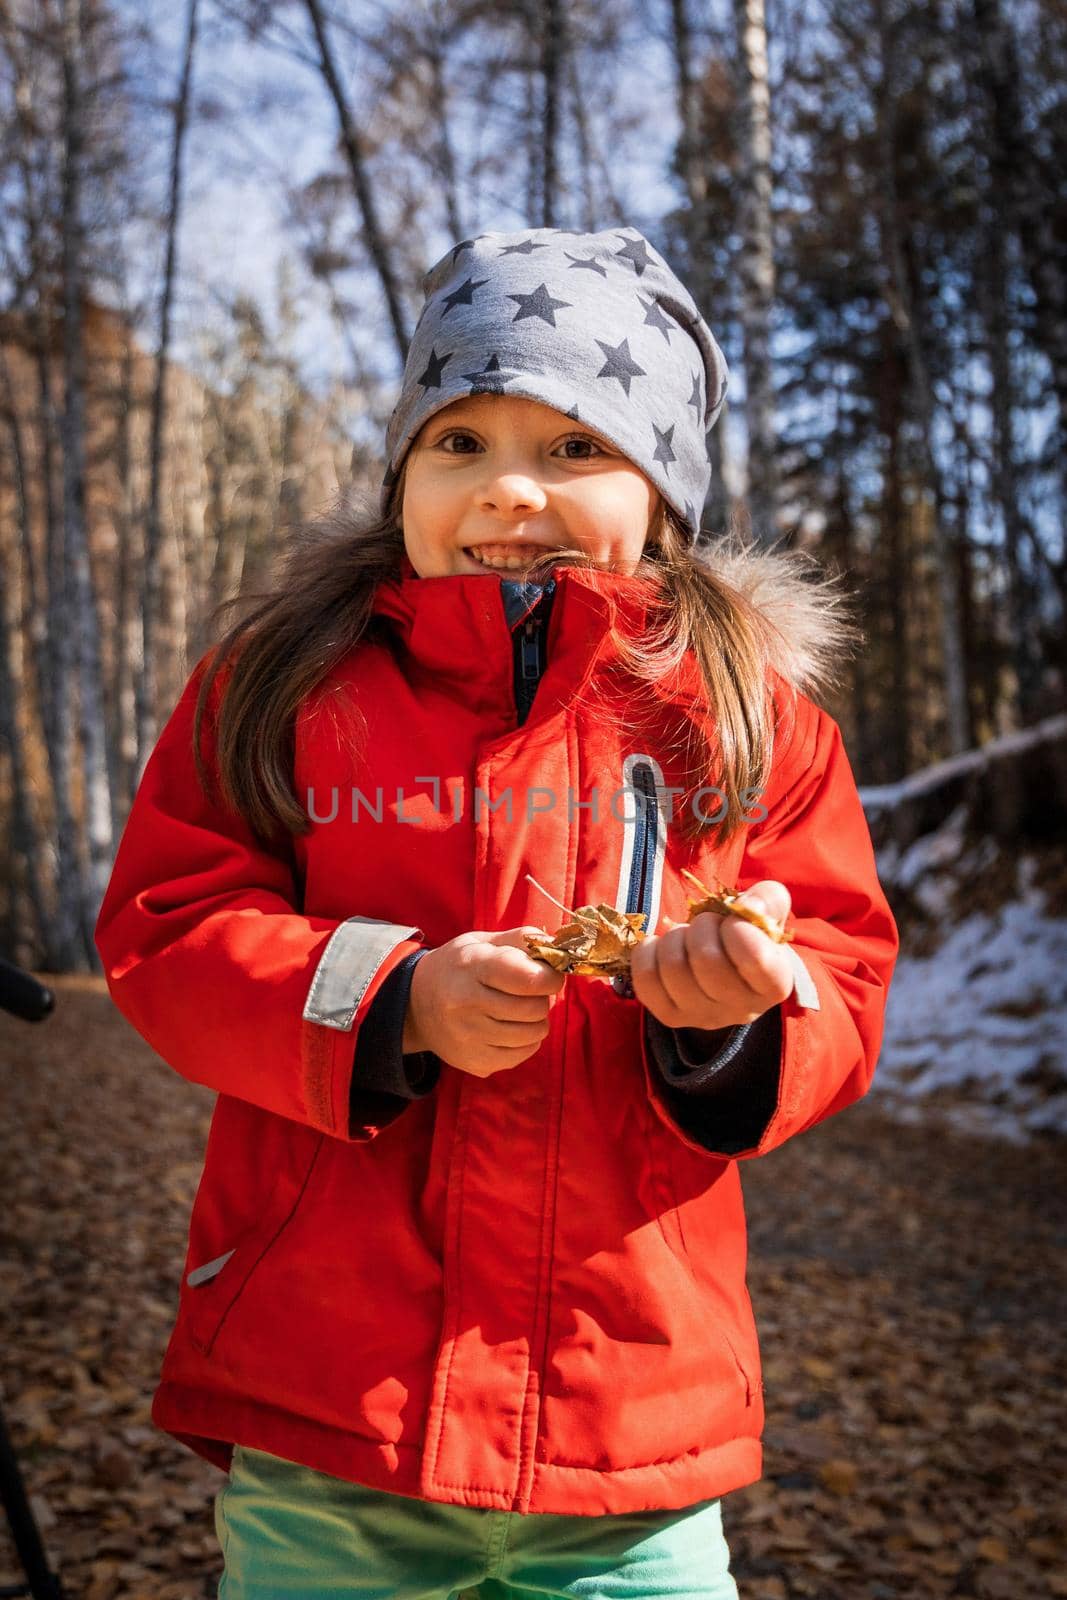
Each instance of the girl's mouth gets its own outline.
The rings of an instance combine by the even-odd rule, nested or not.
[[[553,553],[549,547],[527,545],[520,548],[513,545],[499,544],[488,544],[477,547],[466,547],[464,553],[481,566],[503,570],[515,570],[528,567],[537,557]]]

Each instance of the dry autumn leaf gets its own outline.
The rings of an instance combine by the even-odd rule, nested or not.
[[[630,951],[643,940],[644,913],[621,913],[608,904],[586,905],[571,911],[547,893],[530,875],[527,880],[571,918],[552,938],[525,937],[526,949],[531,956],[566,974],[611,977],[630,974]]]
[[[823,1462],[818,1469],[818,1477],[823,1486],[833,1494],[839,1496],[852,1496],[856,1491],[859,1479],[858,1469],[854,1461],[835,1457]]]
[[[527,953],[568,975],[629,976],[631,951],[645,938],[645,913],[620,911],[605,903],[581,906],[572,911],[557,900],[528,874],[526,879],[571,919],[550,938],[526,938]],[[738,894],[720,882],[715,891],[709,891],[693,874],[682,868],[683,874],[701,893],[700,901],[689,901],[689,921],[703,910],[735,916],[751,923],[776,942],[789,942],[793,936],[784,927],[754,908],[740,902]]]
[[[694,874],[683,868],[682,873],[700,892],[701,897],[699,901],[689,900],[689,922],[700,912],[713,912],[717,914],[737,917],[757,927],[775,942],[791,942],[794,935],[782,925],[740,900],[738,891],[730,889],[720,881],[714,890],[708,890]]]

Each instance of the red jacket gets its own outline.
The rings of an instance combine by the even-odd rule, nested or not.
[[[757,1335],[745,1281],[746,1239],[738,1161],[766,1153],[865,1094],[875,1066],[898,941],[838,725],[801,693],[785,719],[767,789],[725,851],[686,844],[659,804],[641,812],[629,791],[684,785],[684,715],[701,702],[691,660],[656,693],[628,694],[611,626],[638,627],[647,595],[643,581],[563,568],[543,638],[523,624],[513,636],[502,600],[517,587],[479,576],[390,579],[376,592],[377,629],[300,708],[293,783],[319,821],[286,852],[267,852],[238,818],[202,796],[192,763],[190,731],[201,662],[153,751],[121,842],[96,934],[110,989],[119,1010],[179,1074],[218,1091],[176,1315],[152,1412],[157,1424],[224,1469],[236,1441],[372,1487],[459,1505],[586,1515],[684,1507],[758,1479],[764,1416]],[[680,867],[743,887],[772,876],[790,888],[799,984],[773,1015],[774,1057],[720,1093],[690,1095],[666,1082],[642,1005],[603,979],[568,978],[541,1048],[519,1067],[481,1079],[443,1065],[431,1090],[404,1098],[354,1074],[361,1032],[384,986],[413,953],[474,929],[559,925],[562,917],[525,879],[528,872],[565,906],[602,901],[684,922],[689,899]],[[629,733],[614,713],[637,708],[641,725]],[[522,703],[524,670],[537,692]]]

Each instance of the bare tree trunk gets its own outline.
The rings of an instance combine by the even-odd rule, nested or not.
[[[174,506],[164,534],[161,555],[163,564],[165,601],[161,619],[159,660],[163,668],[161,680],[165,704],[175,704],[190,670],[187,658],[187,555],[188,533],[186,522],[187,509],[182,496]]]
[[[741,171],[742,211],[740,265],[748,446],[748,500],[753,527],[762,543],[774,542],[776,489],[773,375],[770,350],[770,326],[775,284],[772,202],[771,131],[766,31],[763,0],[734,0],[742,104]]]
[[[851,665],[851,684],[844,708],[848,723],[846,739],[850,747],[855,749],[857,774],[860,781],[871,781],[881,751],[874,733],[875,723],[870,702],[869,662],[866,649],[859,649]],[[834,463],[833,523],[837,531],[832,553],[838,568],[847,573],[853,572],[858,564],[854,520],[849,498],[848,461],[839,443],[836,448],[840,453]],[[834,430],[835,440],[840,440],[841,429],[839,420]],[[863,598],[865,609],[870,588],[868,583]]]
[[[137,735],[136,782],[140,780],[156,736],[159,698],[157,664],[158,624],[162,608],[161,515],[160,511],[162,467],[167,410],[167,382],[173,294],[177,268],[177,243],[182,201],[182,164],[197,34],[199,0],[188,0],[182,68],[174,111],[164,269],[160,301],[158,347],[150,429],[149,493],[146,511],[141,603],[143,643],[141,669],[136,679],[136,713]]]
[[[204,450],[204,468],[206,484],[205,535],[201,566],[202,602],[196,612],[197,630],[193,644],[194,651],[198,659],[207,646],[208,618],[226,594],[220,586],[227,521],[225,498],[225,452],[222,439],[218,399],[206,399],[203,427],[206,442],[210,432],[210,441]]]
[[[890,622],[890,766],[885,778],[893,782],[905,776],[912,767],[910,697],[908,662],[908,636],[905,600],[911,578],[906,540],[908,528],[904,505],[900,450],[903,410],[898,380],[899,364],[894,350],[886,360],[887,381],[881,393],[882,431],[888,442],[888,452],[883,469],[883,486],[880,504],[881,540],[887,555],[887,581]]]
[[[279,473],[278,519],[284,534],[304,521],[306,513],[304,486],[301,469],[306,430],[305,419],[306,399],[295,360],[289,359],[284,363]]]
[[[210,610],[242,591],[247,554],[248,532],[244,518],[239,514],[232,481],[231,458],[237,453],[231,436],[227,417],[220,404],[216,403],[213,417],[214,439],[207,457],[209,488],[208,512],[214,535],[214,552],[209,582]]]
[[[4,881],[3,919],[0,923],[0,948],[16,960],[24,959],[19,954],[26,932],[20,905],[18,862],[24,863],[27,877],[27,892],[33,909],[34,941],[39,940],[48,922],[37,865],[40,859],[40,840],[35,837],[29,800],[29,783],[16,711],[18,672],[17,604],[20,590],[12,569],[18,557],[9,554],[6,540],[0,530],[0,779],[9,766],[6,783],[9,824],[6,837],[0,840],[0,869]]]
[[[526,162],[525,169],[526,187],[525,214],[533,219],[538,213],[541,186],[540,175],[541,161],[543,157],[543,144],[539,136],[539,110],[537,92],[537,74],[531,61],[527,61],[525,75],[524,140],[526,148]]]
[[[671,0],[672,42],[680,132],[678,162],[688,203],[683,217],[689,267],[689,285],[697,304],[703,308],[710,306],[711,294],[708,277],[710,222],[706,157],[700,145],[698,96],[692,67],[693,47],[686,0]],[[715,528],[725,528],[729,512],[723,476],[723,439],[724,411],[717,426],[706,438],[712,469],[711,482],[702,515]]]
[[[999,0],[972,0],[975,24],[1003,188],[997,189],[998,202],[1010,206],[1011,223],[1018,232],[1035,298],[1034,318],[1039,342],[1051,365],[1061,441],[1067,438],[1067,266],[1056,230],[1056,196],[1042,180],[1027,133],[1019,100],[1020,69],[1013,26],[1002,15]]]
[[[59,425],[53,393],[50,325],[38,307],[32,320],[38,397],[38,424],[45,523],[45,581],[43,602],[31,615],[30,630],[51,783],[55,837],[55,909],[46,944],[46,970],[72,971],[78,968],[83,946],[80,928],[80,870],[73,802],[73,730],[74,648],[63,520],[57,496]]]
[[[1009,272],[1001,220],[986,206],[984,258],[978,265],[979,295],[988,332],[993,426],[992,473],[994,497],[1001,510],[1004,537],[1003,558],[1007,581],[1006,607],[1018,722],[1025,724],[1032,714],[1041,671],[1033,650],[1034,637],[1029,593],[1021,562],[1022,525],[1013,423],[1016,400],[1015,377],[1010,346],[1010,315],[1007,303]]]
[[[885,14],[886,0],[874,0],[882,70],[877,91],[877,133],[881,187],[880,221],[883,250],[889,266],[888,302],[907,355],[913,406],[920,436],[920,449],[925,478],[933,498],[933,545],[941,607],[942,667],[949,753],[959,753],[970,746],[970,722],[956,568],[951,541],[944,526],[939,476],[932,446],[934,403],[924,349],[917,324],[900,231],[895,165],[895,115],[893,98],[896,46],[893,26]]]
[[[989,635],[996,630],[988,626],[975,581],[974,563],[969,545],[963,551],[959,584],[961,629],[972,731],[972,746],[991,736],[996,726],[996,706],[1000,696],[999,681],[1000,669],[995,650],[989,647]],[[974,499],[975,469],[979,456],[971,425],[975,407],[983,403],[985,392],[966,379],[954,389],[949,402],[952,425],[951,470],[952,493],[945,498],[951,507],[954,527],[967,527]]]
[[[27,464],[22,422],[10,369],[3,343],[0,340],[0,388],[11,441],[13,481],[22,560],[25,567],[27,597],[16,624],[22,637],[28,634],[31,642],[44,634],[45,624],[41,609],[45,587],[36,556],[34,533],[29,505]]]
[[[692,40],[686,0],[671,0],[672,40],[680,126],[679,163],[691,209],[691,233],[694,238],[703,237],[703,228],[695,225],[704,219],[697,216],[707,192],[706,179],[698,148],[698,125],[697,102],[692,70]]]
[[[446,212],[451,236],[457,240],[463,239],[466,231],[461,219],[458,178],[450,129],[447,88],[444,77],[444,46],[440,18],[435,7],[435,13],[428,31],[426,51],[431,70],[437,126],[439,130],[439,140]]]
[[[200,643],[204,639],[206,619],[207,563],[209,541],[207,525],[207,468],[203,456],[203,396],[195,395],[196,408],[186,405],[183,435],[175,444],[186,458],[197,462],[198,478],[196,492],[187,495],[183,506],[182,525],[184,536],[182,555],[182,586],[185,614],[182,654],[186,663],[197,661],[207,645]]]
[[[1021,188],[1026,176],[1015,170],[1014,162],[1023,159],[1014,123],[1018,110],[1010,59],[1005,62],[1003,52],[1010,49],[996,0],[973,0],[982,94],[978,120],[985,133],[987,164],[982,209],[984,247],[978,267],[980,296],[989,337],[989,356],[992,387],[990,402],[993,415],[993,488],[1003,519],[1010,648],[1014,669],[1019,720],[1026,724],[1036,713],[1041,673],[1036,647],[1036,627],[1030,590],[1022,564],[1023,522],[1013,425],[1017,396],[1012,346],[1010,237],[1020,237]]]
[[[119,806],[116,821],[124,826],[136,785],[137,749],[136,685],[143,656],[143,639],[140,610],[134,603],[134,596],[140,593],[138,554],[143,552],[143,542],[139,552],[135,545],[138,524],[134,509],[132,415],[135,403],[133,341],[127,326],[120,371],[116,460],[120,499],[117,520],[115,631],[111,699]]]
[[[557,226],[555,205],[558,180],[558,144],[561,61],[565,55],[563,38],[565,11],[559,0],[544,0],[544,4],[533,12],[540,20],[542,44],[541,60],[544,92],[541,225],[550,228]]]
[[[65,575],[66,567],[63,526],[58,489],[59,428],[53,391],[52,344],[56,316],[51,290],[53,266],[46,242],[43,215],[49,197],[44,193],[48,175],[29,156],[40,136],[34,81],[27,67],[9,7],[0,6],[0,27],[15,79],[14,100],[18,117],[16,156],[24,194],[24,214],[34,293],[27,314],[37,387],[37,424],[44,519],[45,579],[31,609],[29,626],[52,793],[55,842],[55,910],[45,934],[46,970],[67,971],[76,969],[84,947],[79,927],[79,868],[72,795],[73,705],[73,646]]]
[[[367,172],[360,140],[331,49],[320,0],[304,0],[317,43],[322,74],[335,105],[341,137],[361,215],[365,242],[382,286],[394,339],[401,365],[406,359],[409,342],[400,295],[386,239],[379,222],[376,203]]]
[[[568,53],[566,66],[570,109],[577,135],[580,161],[580,176],[583,194],[583,211],[582,226],[588,232],[596,229],[597,211],[593,181],[594,154],[592,146],[587,110],[575,52]]]
[[[98,619],[90,566],[85,499],[85,355],[82,325],[84,242],[81,189],[85,136],[80,70],[83,45],[81,0],[63,0],[63,164],[62,209],[64,408],[62,422],[65,556],[70,588],[70,613],[77,664],[84,789],[83,835],[87,849],[87,873],[76,866],[82,947],[78,970],[100,968],[93,940],[93,931],[113,859],[112,798],[109,789]],[[66,662],[66,688],[73,691],[69,657]]]
[[[6,542],[0,541],[0,669],[0,745],[10,752],[11,833],[9,846],[13,859],[25,862],[26,890],[34,920],[31,938],[49,962],[53,959],[48,909],[46,854],[30,802],[30,784],[17,709],[26,696],[23,644],[23,615],[36,613],[39,586],[34,567],[33,536],[27,493],[26,463],[21,426],[6,358],[0,344],[0,377],[10,436],[18,534],[27,575],[28,601],[23,605],[18,550],[9,553]],[[9,919],[13,935],[19,933],[14,879],[11,875]]]

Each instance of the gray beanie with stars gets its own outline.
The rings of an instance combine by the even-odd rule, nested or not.
[[[457,244],[424,277],[425,304],[408,351],[401,392],[386,431],[387,469],[380,498],[384,515],[409,445],[429,417],[458,398],[492,392],[537,400],[600,433],[643,471],[683,520],[695,540],[712,472],[705,437],[719,416],[725,397],[729,369],[720,349],[685,286],[636,228],[625,227],[590,233],[548,228],[509,233],[491,232]]]

